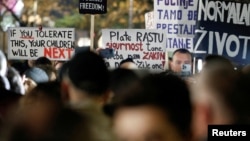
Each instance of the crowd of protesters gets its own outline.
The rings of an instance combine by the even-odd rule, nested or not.
[[[202,71],[189,77],[193,79],[183,79],[180,74],[182,64],[188,64],[192,65],[192,54],[188,51],[184,49],[180,49],[174,52],[169,64],[169,70],[154,73],[136,69],[136,65],[131,58],[126,59],[120,62],[120,67],[115,69],[108,69],[103,58],[97,52],[89,51],[85,51],[77,53],[68,61],[54,61],[42,56],[35,60],[19,61],[10,61],[0,50],[0,141],[81,141],[85,140],[90,141],[203,141],[207,140],[208,132],[208,125],[227,124],[250,124],[250,89],[249,85],[250,81],[250,72],[247,66],[241,70],[236,70],[232,62],[222,56],[216,55],[208,55],[204,60]]]

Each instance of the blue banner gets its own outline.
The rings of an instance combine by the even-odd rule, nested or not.
[[[225,57],[238,64],[246,64],[250,63],[250,3],[238,3],[234,1],[204,0],[200,0],[198,6],[198,11],[197,28],[195,32],[194,43],[194,54],[196,54],[196,57],[200,57],[205,56],[209,54],[215,54],[222,55]]]

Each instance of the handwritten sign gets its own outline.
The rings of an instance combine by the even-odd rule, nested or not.
[[[103,14],[107,13],[107,0],[79,0],[79,13],[82,14]]]
[[[36,59],[39,57],[44,56],[52,60],[66,60],[70,59],[74,52],[75,42],[75,30],[72,28],[45,28],[41,29],[37,28],[29,28],[18,27],[14,28],[9,28],[8,31],[8,58],[11,59],[25,59],[23,60],[30,59]]]
[[[152,10],[151,12],[147,12],[145,15],[145,28],[148,29],[155,29],[154,22],[154,13]]]
[[[198,20],[196,33],[195,40],[194,52],[196,56],[200,55],[213,54],[223,55],[232,61],[236,63],[249,63],[250,59],[250,48],[249,50],[250,42],[250,10],[249,3],[241,3],[225,1],[213,0],[200,0],[198,7]]]
[[[103,39],[103,45],[105,48],[109,48],[114,49],[114,57],[110,58],[107,59],[107,65],[111,68],[115,68],[119,67],[119,64],[123,59],[132,58],[135,62],[139,69],[158,70],[164,70],[165,58],[165,46],[166,42],[165,37],[166,39],[165,34],[164,32],[160,30],[156,30],[134,29],[104,29],[103,31],[102,29]]]
[[[154,17],[155,25],[156,29],[163,29],[167,35],[166,40],[166,47],[167,51],[173,51],[180,48],[184,48],[187,49],[192,52],[193,48],[193,39],[195,32],[197,16],[197,0],[155,0],[154,3]]]

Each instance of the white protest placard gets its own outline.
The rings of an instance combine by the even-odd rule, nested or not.
[[[138,29],[104,29],[103,31],[102,29],[103,45],[104,47],[114,49],[114,57],[109,58],[106,60],[110,68],[115,68],[119,67],[119,64],[123,59],[132,58],[136,64],[139,70],[140,69],[145,69],[153,71],[159,71],[164,70],[165,60],[165,49],[166,44],[165,35],[164,31],[160,30],[150,29],[152,30]]]
[[[51,60],[66,60],[70,59],[74,52],[75,42],[75,29],[73,28],[47,28],[25,27],[15,27],[13,28],[9,28],[8,31],[8,58],[10,59],[27,60],[27,59],[34,60],[42,56],[49,58]]]
[[[180,48],[184,48],[192,52],[193,48],[193,38],[195,33],[197,16],[197,4],[198,0],[155,0],[154,3],[154,17],[155,25],[156,29],[163,29],[167,35],[167,39],[166,46],[167,51],[173,51]]]
[[[152,11],[145,13],[145,28],[148,29],[156,29],[154,23],[154,12]]]

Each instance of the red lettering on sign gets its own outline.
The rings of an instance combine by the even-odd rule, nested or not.
[[[62,59],[71,58],[71,54],[73,51],[73,49],[65,49],[57,48],[53,47],[55,48],[44,48],[44,56],[49,58],[58,59]]]
[[[163,52],[143,52],[144,56],[143,57],[144,60],[165,60],[165,53]]]

